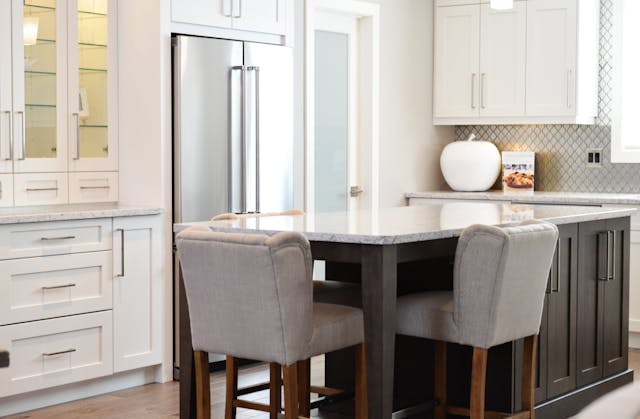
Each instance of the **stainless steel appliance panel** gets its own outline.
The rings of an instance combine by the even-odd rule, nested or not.
[[[231,209],[232,190],[239,188],[237,174],[232,180],[232,155],[230,147],[242,139],[242,117],[240,72],[234,72],[232,68],[243,65],[243,43],[225,40],[177,36],[174,53],[174,222],[187,222],[207,220],[218,213],[227,212]]]
[[[293,208],[293,68],[292,49],[285,47],[253,43],[245,43],[244,52],[244,62],[247,78],[246,94],[247,98],[246,111],[247,120],[245,125],[249,166],[247,173],[247,212],[274,212]],[[252,164],[255,160],[257,169]]]

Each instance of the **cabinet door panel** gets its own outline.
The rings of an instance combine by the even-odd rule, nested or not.
[[[626,369],[628,364],[628,324],[629,314],[628,310],[629,292],[629,285],[627,279],[629,275],[629,247],[630,243],[629,226],[627,220],[613,220],[608,223],[608,228],[612,233],[611,237],[613,250],[612,254],[613,262],[611,267],[613,275],[611,279],[603,284],[604,303],[603,326],[603,360],[604,376],[608,376]]]
[[[570,391],[576,387],[576,331],[577,319],[576,315],[578,262],[578,225],[559,225],[560,235],[554,261],[555,265],[552,270],[553,281],[550,288],[551,292],[548,296],[548,334],[547,383],[548,387],[547,398],[551,398]]]
[[[13,175],[9,174],[0,174],[0,207],[9,207],[13,206],[14,201],[13,194]]]
[[[577,0],[528,0],[527,5],[527,72],[526,95],[526,110],[527,116],[554,116],[575,115],[575,109],[577,46]]]
[[[68,16],[68,104],[67,121],[69,128],[69,171],[112,171],[117,169],[117,51],[116,0],[106,0],[98,2],[84,0],[68,0],[69,11]]]
[[[66,1],[58,0],[43,0],[36,3],[12,1],[13,111],[14,169],[16,173],[35,172],[67,172],[67,135],[66,112],[67,96],[66,61],[67,47],[65,43],[66,37]]]
[[[171,0],[171,11],[172,21],[181,23],[194,24],[226,28],[231,27],[231,0]]]
[[[552,278],[550,274],[548,281],[547,294],[545,298],[540,330],[538,337],[538,344],[536,364],[536,376],[534,396],[537,404],[547,399],[548,382],[547,377],[548,349],[548,300]]]
[[[485,116],[524,116],[525,112],[526,41],[526,2],[516,2],[512,10],[493,10],[489,4],[482,4],[481,28],[480,67],[480,115]]]
[[[131,217],[114,220],[114,268],[114,371],[119,372],[161,363],[162,354],[160,345],[161,331],[161,288],[162,275],[158,273],[160,256],[158,233],[157,217]]]
[[[286,0],[232,0],[234,18],[231,26],[235,29],[284,35],[286,32]]]
[[[479,73],[480,29],[480,5],[444,7],[436,7],[435,57],[434,90],[434,117],[467,117],[479,115]]]
[[[11,126],[12,118],[11,114],[12,110],[12,73],[11,50],[11,42],[12,38],[11,27],[11,0],[0,0],[0,103],[0,173],[11,173],[13,169],[11,151]]]
[[[607,229],[606,220],[579,224],[579,249],[578,288],[578,303],[577,308],[578,320],[577,373],[577,382],[578,386],[584,385],[593,382],[602,377],[603,373],[602,359],[603,343],[602,339],[603,319],[602,313],[603,299],[603,294],[601,290],[602,282],[599,278],[599,271],[602,267],[602,253],[606,248],[604,242]]]

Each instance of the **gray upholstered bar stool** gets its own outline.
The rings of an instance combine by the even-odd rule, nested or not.
[[[397,307],[397,333],[435,340],[435,397],[438,401],[434,418],[444,419],[447,413],[466,416],[476,419],[485,417],[485,386],[487,354],[489,348],[514,340],[525,338],[525,352],[523,364],[522,411],[517,418],[534,418],[534,384],[537,337],[540,326],[547,280],[558,235],[557,227],[550,223],[533,221],[513,227],[505,228],[477,225],[465,229],[459,239],[454,262],[453,291],[420,293],[399,297]],[[469,409],[448,406],[446,394],[446,342],[472,346],[473,352],[470,404]]]
[[[328,280],[313,280],[313,302],[345,305],[360,308],[362,300],[361,295],[361,288],[359,284]],[[271,362],[270,367],[270,383],[262,383],[248,388],[236,389],[236,393],[246,394],[269,387],[272,411],[271,417],[275,419],[275,403],[280,400],[281,378],[281,370],[280,365]],[[305,215],[303,211],[296,209],[290,209],[285,211],[253,214],[222,213],[212,217],[211,221],[231,221],[246,218],[263,218],[279,216],[288,216]],[[312,393],[316,393],[325,396],[336,395],[336,390],[323,387],[310,386],[310,360],[299,361],[298,367],[300,379],[299,385],[306,385]],[[227,385],[237,386],[238,378],[238,360],[231,356],[227,356]],[[304,406],[311,402],[307,400]]]
[[[350,307],[330,304],[312,303],[312,262],[309,242],[299,233],[281,233],[271,236],[212,232],[203,227],[193,227],[178,234],[177,242],[190,316],[193,348],[195,352],[197,405],[199,419],[209,417],[210,409],[208,361],[209,352],[279,364],[283,366],[285,402],[285,418],[297,418],[301,403],[303,412],[308,417],[308,398],[304,384],[299,392],[297,364],[314,356],[356,345],[356,417],[366,419],[366,382],[362,310]],[[227,385],[227,417],[233,417],[236,407],[257,408],[256,404],[238,400],[232,386]],[[280,411],[279,400],[277,407],[271,406],[273,411]]]

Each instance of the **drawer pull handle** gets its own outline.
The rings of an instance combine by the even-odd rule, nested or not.
[[[77,237],[75,236],[72,235],[68,236],[50,237],[43,237],[42,236],[41,241],[52,241],[69,240],[74,239]]]
[[[69,283],[71,284],[67,284],[55,286],[45,286],[41,287],[43,291],[44,290],[50,290],[68,288],[74,287],[77,285],[74,283]]]
[[[110,189],[110,186],[108,185],[104,185],[106,186],[80,186],[81,191],[82,190],[91,189]]]
[[[76,352],[77,350],[73,348],[71,349],[70,349],[62,351],[49,353],[42,353],[42,356],[45,357],[51,357],[65,354],[70,353]]]
[[[49,188],[25,188],[26,192],[32,192],[49,191],[56,191],[60,188],[56,187],[53,187]]]

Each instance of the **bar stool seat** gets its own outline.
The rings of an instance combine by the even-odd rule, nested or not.
[[[339,348],[345,348],[354,346],[364,341],[363,322],[363,315],[362,310],[342,305],[321,303],[313,303],[313,331],[311,339],[311,344],[310,355],[315,356],[327,353]]]
[[[433,291],[406,295],[400,298],[397,308],[397,334],[416,336],[430,336],[430,339],[452,342],[457,342],[458,330],[453,318],[454,304],[453,292],[449,291]]]

